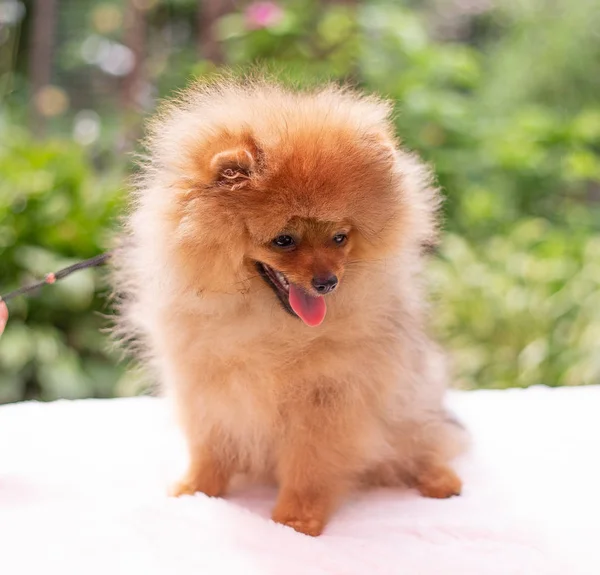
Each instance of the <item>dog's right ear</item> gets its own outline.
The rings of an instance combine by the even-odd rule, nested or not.
[[[210,163],[210,168],[213,175],[213,180],[216,184],[228,187],[233,190],[242,188],[249,183],[250,179],[256,168],[256,161],[254,156],[250,150],[244,147],[241,147],[217,153],[212,159]]]

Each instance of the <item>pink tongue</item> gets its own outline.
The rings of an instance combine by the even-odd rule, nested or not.
[[[326,304],[323,297],[319,296],[314,297],[308,294],[300,288],[290,282],[289,289],[289,303],[296,314],[309,326],[314,327],[321,324],[326,314]]]

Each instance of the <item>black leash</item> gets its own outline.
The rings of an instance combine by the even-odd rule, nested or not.
[[[77,263],[62,269],[56,272],[47,274],[42,281],[26,286],[21,287],[10,292],[5,295],[0,295],[0,301],[6,301],[35,290],[47,284],[53,284],[57,281],[62,279],[75,272],[83,269],[100,266],[106,263],[112,255],[112,252],[106,252],[97,256]]]

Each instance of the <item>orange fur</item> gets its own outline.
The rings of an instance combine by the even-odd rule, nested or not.
[[[443,356],[424,331],[424,306],[419,276],[423,261],[423,247],[436,241],[439,196],[424,165],[413,155],[401,149],[394,137],[388,102],[331,86],[309,91],[291,91],[265,80],[220,80],[213,84],[196,84],[163,108],[149,129],[148,150],[128,220],[126,238],[116,258],[115,285],[124,294],[118,332],[123,338],[139,340],[143,361],[155,370],[163,389],[173,402],[189,446],[190,472],[172,491],[176,495],[198,491],[221,496],[234,473],[277,479],[281,490],[272,518],[308,535],[318,535],[346,492],[360,484],[416,484],[423,494],[437,497],[460,491],[460,482],[446,464],[464,447],[465,431],[450,418],[443,407],[446,378]],[[326,299],[327,314],[322,324],[311,328],[283,309],[274,293],[256,271],[257,260],[284,274],[292,282],[309,292],[312,277],[334,272],[341,283]],[[284,233],[299,239],[296,250],[275,250],[270,240]],[[343,232],[348,238],[343,246],[332,245],[331,236]]]

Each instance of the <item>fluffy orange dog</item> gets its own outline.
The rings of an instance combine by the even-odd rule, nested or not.
[[[125,240],[116,261],[115,282],[124,293],[120,333],[142,342],[145,361],[155,369],[165,392],[171,396],[188,443],[190,460],[188,472],[173,489],[173,495],[194,494],[223,495],[235,473],[276,480],[280,488],[272,519],[306,534],[319,535],[343,495],[359,485],[410,485],[426,496],[441,498],[459,494],[462,484],[448,463],[464,446],[465,432],[443,407],[446,378],[442,356],[425,333],[420,275],[424,248],[435,240],[438,197],[427,170],[416,157],[399,148],[393,134],[388,102],[332,87],[297,93],[264,80],[221,80],[209,85],[196,84],[163,108],[149,130],[147,162],[143,165]]]

